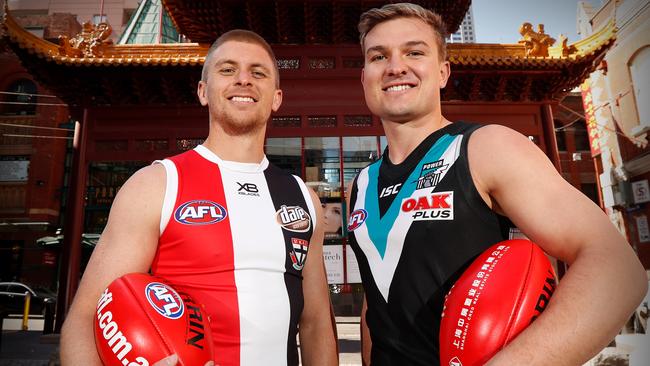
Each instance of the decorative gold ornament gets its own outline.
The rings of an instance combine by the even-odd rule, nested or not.
[[[100,23],[96,25],[89,22],[84,22],[81,33],[69,39],[64,35],[59,36],[59,53],[61,56],[76,57],[102,57],[106,46],[110,45],[114,42],[109,38],[112,32],[111,26],[107,23]]]

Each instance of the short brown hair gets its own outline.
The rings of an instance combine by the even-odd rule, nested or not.
[[[201,80],[206,82],[208,71],[209,61],[212,55],[220,46],[229,41],[233,41],[249,43],[261,46],[267,53],[272,60],[276,81],[276,88],[279,88],[279,84],[280,80],[279,75],[279,71],[276,58],[270,45],[260,36],[256,33],[248,30],[238,29],[234,29],[223,34],[212,44],[207,53],[202,69]]]
[[[403,17],[419,19],[431,26],[434,32],[439,52],[439,56],[441,60],[445,60],[447,56],[446,43],[447,32],[446,25],[440,16],[432,11],[415,4],[407,3],[397,3],[393,4],[387,4],[380,8],[374,8],[367,11],[361,15],[358,26],[358,30],[360,34],[360,42],[363,49],[365,38],[370,31],[378,24],[394,19]]]

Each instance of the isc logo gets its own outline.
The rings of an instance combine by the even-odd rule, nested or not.
[[[206,200],[194,200],[185,203],[179,206],[174,213],[174,217],[177,222],[188,225],[203,225],[215,223],[221,221],[226,218],[227,212],[224,207],[214,202]]]
[[[310,228],[311,224],[311,220],[309,215],[302,207],[298,206],[290,206],[282,205],[280,209],[276,213],[276,219],[279,224],[285,229],[294,232],[307,232]]]
[[[362,209],[358,209],[351,213],[349,221],[347,230],[349,231],[353,231],[362,225],[365,221],[368,215],[366,210]]]
[[[150,304],[158,313],[167,318],[172,319],[178,319],[184,314],[184,304],[178,293],[170,287],[164,284],[156,282],[152,282],[147,285],[145,289],[145,294]]]

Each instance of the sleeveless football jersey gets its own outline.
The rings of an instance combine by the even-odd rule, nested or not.
[[[167,173],[167,185],[161,218],[159,246],[152,266],[152,274],[168,279],[172,283],[192,290],[198,302],[203,304],[210,317],[214,344],[214,365],[298,365],[296,341],[297,327],[303,307],[302,274],[315,221],[315,209],[306,185],[297,177],[291,175],[270,164],[265,157],[260,165],[224,161],[202,145],[193,150],[162,161]]]
[[[467,142],[471,133],[480,126],[459,122],[444,127],[427,137],[402,163],[395,165],[389,161],[387,148],[382,158],[362,170],[353,183],[350,200],[350,215],[348,227],[352,247],[358,260],[368,306],[366,321],[371,333],[372,344],[371,365],[438,365],[438,333],[444,297],[457,278],[473,259],[491,245],[504,239],[506,235],[499,216],[489,209],[473,184],[467,158]]]

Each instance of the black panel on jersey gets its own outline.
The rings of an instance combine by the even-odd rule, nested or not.
[[[374,280],[367,257],[357,243],[354,230],[350,235],[350,242],[358,260],[368,304],[366,321],[370,329],[373,343],[371,358],[371,365],[439,365],[438,333],[444,297],[455,281],[470,263],[488,247],[507,238],[502,232],[501,218],[486,205],[473,183],[467,157],[467,148],[469,137],[480,126],[456,121],[426,138],[402,164],[392,165],[384,156],[377,181],[367,183],[378,185],[378,194],[386,187],[402,182],[418,164],[437,140],[445,134],[463,136],[459,156],[433,191],[438,192],[453,191],[454,220],[413,221],[404,239],[404,245],[390,285],[387,302],[385,301]],[[354,209],[359,193],[355,180],[350,199],[350,210]],[[379,202],[382,216],[391,204]],[[366,199],[379,199],[376,197],[366,197]]]
[[[304,304],[302,285],[302,269],[296,269],[291,259],[291,253],[295,250],[291,239],[310,241],[314,227],[314,218],[312,217],[299,184],[293,176],[278,168],[274,164],[269,164],[268,168],[264,172],[272,201],[277,213],[284,206],[290,207],[295,206],[301,207],[311,216],[311,224],[310,229],[306,232],[295,232],[282,228],[285,241],[286,252],[285,271],[284,277],[290,303],[290,323],[287,348],[287,365],[298,365],[299,361],[296,340],[297,328]]]

